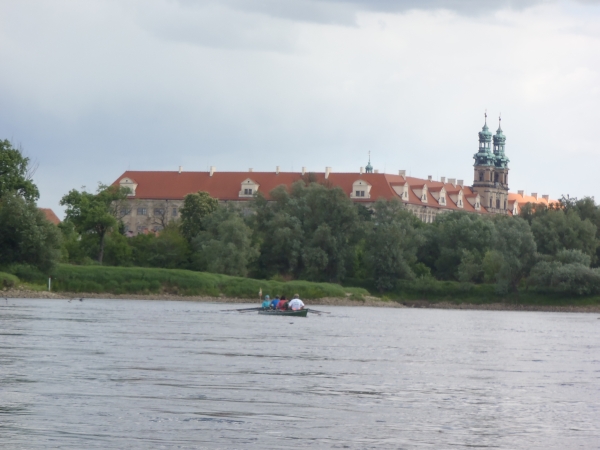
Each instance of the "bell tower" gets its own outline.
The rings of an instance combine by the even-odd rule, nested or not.
[[[487,125],[487,114],[486,112],[484,125],[479,134],[479,147],[478,152],[474,156],[474,177],[473,190],[480,194],[482,204],[489,212],[506,214],[508,206],[508,159],[505,154],[505,146],[506,136],[504,135],[500,125],[496,133],[493,137]],[[493,139],[493,153],[491,146]]]

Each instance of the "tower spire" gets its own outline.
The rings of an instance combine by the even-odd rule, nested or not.
[[[366,173],[371,173],[373,172],[373,168],[370,161],[371,151],[369,150],[368,152],[369,160],[367,165],[365,169]]]

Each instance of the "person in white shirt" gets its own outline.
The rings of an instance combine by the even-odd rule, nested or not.
[[[299,299],[299,294],[295,294],[293,299],[289,302],[289,308],[294,311],[304,309],[304,304],[300,298]]]

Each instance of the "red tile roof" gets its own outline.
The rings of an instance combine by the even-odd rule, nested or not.
[[[60,224],[60,220],[56,214],[54,213],[52,209],[46,208],[38,208],[39,210],[43,212],[47,220],[56,225]]]
[[[122,179],[129,178],[137,184],[135,199],[149,199],[182,200],[186,194],[205,190],[213,197],[223,201],[249,201],[250,197],[240,197],[241,184],[245,179],[250,179],[259,185],[259,190],[268,200],[270,191],[281,185],[288,186],[303,178],[301,173],[281,172],[214,172],[212,176],[206,172],[125,171],[112,185],[118,185]],[[339,187],[350,196],[353,190],[353,183],[359,180],[366,181],[371,186],[369,198],[353,198],[353,201],[369,203],[381,198],[388,199],[401,197],[394,191],[393,186],[403,186],[408,184],[408,200],[403,200],[405,203],[439,209],[446,209],[471,212],[489,213],[482,204],[478,211],[466,199],[477,195],[470,187],[398,175],[379,173],[330,173],[328,179],[323,172],[309,174],[317,182]],[[443,186],[446,191],[446,204],[442,205],[432,196],[430,191],[439,192]],[[414,189],[422,189],[425,184],[428,188],[427,203],[422,202],[420,198],[414,193]],[[459,208],[449,195],[457,195],[461,190],[464,198],[463,207]],[[509,202],[513,197],[519,194],[509,194]]]

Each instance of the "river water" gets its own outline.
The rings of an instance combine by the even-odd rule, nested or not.
[[[341,448],[440,449],[483,448],[506,449],[600,449],[600,321],[597,314],[321,307],[332,314],[302,318],[284,318],[220,310],[245,306],[186,302],[105,300],[74,301],[9,299],[0,305],[0,449],[186,449]]]

